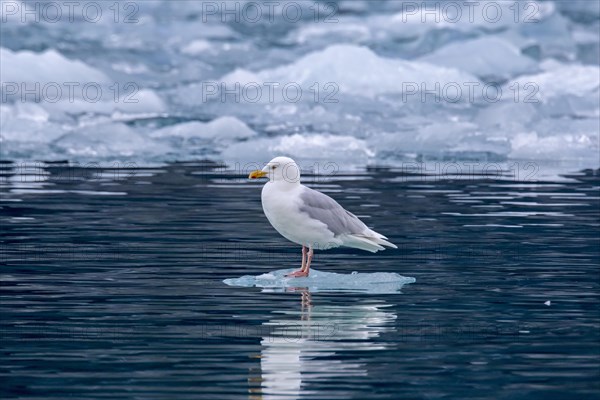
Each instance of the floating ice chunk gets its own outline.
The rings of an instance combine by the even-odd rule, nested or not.
[[[122,72],[129,75],[136,74],[136,75],[143,74],[147,74],[151,73],[150,69],[144,64],[139,62],[132,62],[118,61],[120,62],[115,62],[111,64],[111,68],[115,71]]]
[[[538,116],[536,109],[533,103],[520,103],[509,101],[497,103],[481,109],[473,120],[480,128],[486,132],[510,133],[517,132],[523,132],[529,124],[533,123],[537,120]]]
[[[149,156],[168,153],[170,149],[166,144],[158,144],[152,140],[138,133],[133,129],[126,125],[121,123],[108,123],[82,128],[74,132],[69,133],[56,140],[53,145],[69,155],[76,157],[94,157],[103,158],[141,156]]]
[[[225,83],[237,84],[235,83],[245,84],[262,81],[259,74],[246,70],[242,68],[237,68],[233,71],[220,79]]]
[[[11,90],[5,96],[8,103],[12,100],[38,102],[50,113],[96,113],[111,114],[118,111],[126,114],[157,113],[166,110],[165,104],[155,91],[148,89],[140,89],[135,85],[121,85],[118,92],[114,85],[109,87],[110,78],[102,72],[78,60],[69,60],[53,49],[40,53],[26,51],[15,52],[0,47],[0,58],[2,59],[1,80]],[[19,94],[25,87],[28,92]]]
[[[587,160],[593,165],[598,165],[598,134],[566,133],[542,137],[535,132],[525,132],[516,135],[511,140],[512,150],[509,157],[516,159],[533,160],[539,159],[544,160],[550,159],[555,160],[571,161],[576,160]]]
[[[245,161],[268,160],[277,155],[287,155],[298,159],[309,160],[318,159],[332,161],[341,160],[345,161],[352,160],[358,165],[365,165],[369,158],[375,155],[368,147],[365,141],[351,136],[339,136],[324,134],[294,134],[292,135],[269,138],[262,138],[234,144],[223,151],[222,156],[226,161]]]
[[[36,103],[16,103],[13,111],[16,111],[15,115],[20,118],[26,119],[37,122],[48,122],[50,118],[50,114],[43,107]]]
[[[377,294],[398,293],[405,284],[415,283],[415,278],[402,276],[396,273],[377,272],[373,273],[358,273],[344,274],[325,272],[312,269],[309,277],[301,278],[289,278],[285,276],[294,269],[286,269],[278,270],[257,276],[247,275],[239,278],[225,279],[224,283],[231,286],[252,287],[262,288],[264,292],[293,290],[300,288],[305,288],[312,292],[361,292]]]
[[[457,144],[464,135],[476,129],[476,126],[467,122],[452,121],[447,119],[436,121],[427,121],[426,119],[414,118],[419,125],[414,126],[412,121],[408,121],[403,127],[408,132],[395,132],[377,133],[368,138],[368,143],[376,149],[378,153],[387,151],[396,152],[421,152],[428,149],[446,149],[451,145]]]
[[[36,53],[29,51],[22,51],[14,52],[8,49],[0,48],[0,59],[2,59],[2,68],[0,71],[0,79],[3,83],[10,82],[33,82],[38,83],[42,86],[49,83],[60,83],[71,82],[86,83],[90,82],[99,83],[105,83],[109,82],[109,78],[102,72],[78,60],[69,60],[53,49],[47,50],[41,53]]]
[[[585,21],[589,21],[589,22],[598,20],[600,17],[600,2],[594,1],[572,1],[568,2],[558,1],[554,3],[559,10],[573,19],[578,22]]]
[[[538,102],[539,112],[546,116],[593,117],[600,115],[600,70],[599,66],[577,65],[569,65],[553,63],[542,63],[545,72],[534,75],[522,76],[508,83],[502,88],[504,93],[511,93],[511,97],[517,88],[519,97],[524,103]]]
[[[436,66],[428,63],[407,61],[380,57],[368,48],[360,46],[348,45],[333,45],[324,50],[311,53],[291,64],[254,73],[241,69],[236,70],[232,73],[224,76],[221,80],[229,86],[236,84],[245,85],[252,83],[276,82],[283,86],[289,83],[299,84],[302,88],[309,88],[319,82],[324,89],[324,84],[331,83],[338,87],[341,94],[349,94],[370,97],[387,93],[404,93],[407,89],[407,83],[416,83],[419,88],[422,84],[429,88],[434,88],[436,84],[441,85],[452,82],[480,82],[473,75],[450,68]],[[268,96],[262,96],[261,100],[267,100]]]
[[[211,50],[212,46],[210,42],[206,40],[202,39],[198,39],[190,42],[181,48],[181,52],[188,55],[192,55],[192,56],[201,54]]]
[[[98,98],[93,100],[77,97],[70,99],[66,96],[55,102],[43,102],[44,106],[48,111],[55,112],[62,112],[71,114],[84,113],[92,113],[110,115],[115,113],[130,115],[145,114],[156,114],[165,111],[167,107],[164,102],[154,90],[150,89],[143,89],[139,90],[133,87],[127,93],[123,93],[120,97],[115,98],[114,93],[107,89],[100,89]]]
[[[244,139],[258,135],[257,133],[247,126],[245,123],[234,117],[227,116],[216,119],[207,123],[203,123],[198,121],[192,121],[162,128],[149,135],[154,138],[160,138],[177,137],[187,139],[194,138],[216,140],[225,140]]]
[[[418,60],[437,65],[441,65],[469,72],[480,77],[487,77],[505,79],[526,73],[536,72],[537,64],[534,60],[521,54],[520,49],[507,41],[493,36],[466,41],[455,42],[422,57]]]
[[[565,59],[574,60],[576,53],[576,42],[573,37],[573,28],[567,19],[559,13],[552,11],[543,15],[539,18],[529,11],[519,13],[522,23],[514,29],[505,30],[498,33],[497,36],[501,37],[521,49],[522,52],[538,60],[553,57],[560,59]],[[551,9],[555,8],[551,2],[545,2],[545,6]],[[529,4],[526,5],[531,8]]]
[[[142,89],[126,94],[123,93],[117,102],[113,102],[113,111],[119,111],[126,114],[136,114],[159,113],[164,112],[167,108],[167,107],[161,97],[152,89]]]
[[[323,37],[326,36],[330,38],[333,36],[339,36],[351,38],[356,42],[363,42],[371,38],[371,32],[368,27],[361,23],[348,21],[340,24],[321,24],[321,23],[304,26],[293,32],[290,38],[291,40],[301,44],[308,43],[315,38]]]
[[[418,2],[402,4],[399,12],[377,13],[366,16],[336,15],[337,23],[333,24],[314,23],[301,26],[289,35],[290,40],[300,44],[318,41],[322,43],[346,41],[363,43],[368,42],[379,43],[386,42],[387,46],[402,43],[416,44],[423,47],[431,45],[435,48],[440,44],[456,38],[460,34],[472,36],[481,32],[498,31],[517,31],[528,25],[544,24],[547,19],[559,15],[551,2],[529,2],[518,11],[509,0],[490,4],[483,2],[474,2],[468,8],[440,2],[429,4]],[[443,35],[437,32],[445,31]]]
[[[52,121],[47,110],[38,104],[34,103],[17,103],[14,105],[4,104],[0,106],[0,139],[18,142],[28,142],[47,143],[59,137],[65,133],[66,129],[63,125],[57,121]]]
[[[462,118],[435,116],[427,118],[420,117],[404,118],[406,122],[402,124],[403,130],[375,133],[368,138],[367,142],[377,153],[377,160],[384,159],[388,161],[398,158],[403,159],[412,159],[415,155],[428,157],[441,158],[449,157],[454,158],[476,159],[503,158],[509,153],[510,147],[505,137],[501,136],[490,135],[481,131],[477,124]],[[452,168],[449,163],[447,167]]]
[[[537,99],[546,102],[553,98],[567,95],[584,97],[591,96],[597,97],[600,86],[600,68],[596,66],[584,65],[574,65],[558,64],[554,62],[541,64],[547,70],[539,74],[522,76],[506,84],[505,89],[510,92],[510,86],[516,84],[523,88],[526,83],[534,83],[539,89],[536,95]]]
[[[543,103],[517,103],[510,101],[504,101],[487,107],[481,110],[473,121],[479,125],[481,131],[489,138],[503,138],[509,142],[509,148],[506,153],[510,158],[528,160],[588,160],[592,162],[597,161],[599,132],[597,117],[577,118],[567,115],[556,117],[555,111],[568,114],[572,112],[569,107],[560,108],[560,103],[556,101],[556,107]],[[561,102],[569,101],[568,96],[557,99]],[[577,104],[573,101],[573,97],[570,104]]]
[[[544,71],[551,71],[556,70],[561,68],[566,64],[564,64],[559,61],[555,59],[548,59],[541,61],[539,64],[540,69],[541,69],[540,73]]]

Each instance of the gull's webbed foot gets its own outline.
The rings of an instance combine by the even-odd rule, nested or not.
[[[309,275],[309,271],[299,270],[298,270],[285,275],[287,277],[308,277]]]

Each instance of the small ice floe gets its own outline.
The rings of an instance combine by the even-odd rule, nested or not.
[[[357,292],[377,294],[398,293],[405,284],[414,283],[416,278],[402,276],[396,273],[383,272],[342,274],[338,273],[320,271],[312,269],[309,276],[300,278],[286,277],[294,269],[282,269],[255,276],[247,275],[238,278],[224,279],[224,283],[231,286],[252,287],[262,288],[266,292],[280,292],[298,289],[306,289],[312,292]]]

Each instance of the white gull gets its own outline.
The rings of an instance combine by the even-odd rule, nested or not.
[[[332,198],[320,192],[307,187],[300,183],[300,168],[290,157],[277,157],[272,160],[261,170],[250,172],[249,179],[255,179],[268,176],[269,181],[264,185],[261,196],[264,213],[271,224],[279,233],[287,239],[302,246],[302,268],[288,275],[294,277],[305,277],[309,275],[311,262],[314,249],[323,250],[343,246],[361,249],[375,253],[388,247],[397,248],[394,244],[390,243],[386,237],[368,228],[358,217],[346,210]]]

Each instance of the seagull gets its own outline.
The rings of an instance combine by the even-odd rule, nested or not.
[[[292,242],[302,246],[302,265],[300,270],[293,272],[285,276],[292,277],[308,277],[314,249],[325,250],[342,246],[357,248],[375,253],[388,247],[397,248],[394,244],[388,241],[386,237],[368,228],[358,217],[346,210],[337,202],[329,196],[305,186],[300,183],[300,170],[295,161],[287,157],[275,157],[261,170],[252,171],[249,175],[249,179],[256,179],[266,177],[270,180],[262,188],[261,198],[263,210],[271,225],[284,237]]]

